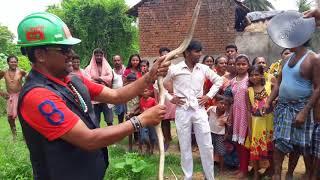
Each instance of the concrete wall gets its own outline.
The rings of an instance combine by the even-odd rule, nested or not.
[[[257,56],[261,56],[266,57],[269,63],[269,65],[280,58],[280,54],[283,48],[280,47],[273,43],[266,32],[245,32],[243,33],[238,33],[235,40],[235,44],[239,47],[238,48],[239,53],[243,53],[246,54],[252,59]],[[320,31],[318,28],[312,39],[311,44],[311,49],[318,53],[320,53]]]
[[[253,33],[249,32],[245,32],[243,33],[239,33],[236,37],[235,44],[236,44],[238,48],[238,52],[241,53],[247,54],[250,58],[251,62],[255,56],[262,56],[268,59],[269,64],[275,61],[280,58],[280,53],[282,49],[282,48],[273,43],[266,32],[255,32]]]

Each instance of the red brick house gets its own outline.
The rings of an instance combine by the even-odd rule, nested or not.
[[[184,38],[191,24],[191,19],[197,0],[142,0],[130,9],[127,14],[138,17],[138,23],[140,39],[140,53],[142,57],[153,57],[158,56],[158,52],[159,48],[165,46],[171,49],[177,48]],[[235,4],[233,0],[202,0],[202,4],[197,24],[195,31],[194,38],[201,41],[204,47],[203,54],[207,54],[214,55],[224,53],[224,48],[227,44],[234,43],[236,35],[234,28],[235,10]]]

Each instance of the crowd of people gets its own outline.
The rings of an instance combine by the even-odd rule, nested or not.
[[[319,55],[308,49],[309,40],[305,40],[302,45],[282,49],[281,58],[269,66],[266,57],[258,56],[251,60],[248,56],[239,52],[237,46],[232,44],[225,47],[225,53],[216,57],[201,54],[203,47],[200,41],[192,40],[183,54],[184,60],[170,66],[170,62],[163,62],[165,55],[171,51],[165,47],[159,49],[159,56],[150,68],[148,60],[142,60],[138,54],[131,55],[126,67],[120,54],[112,57],[113,69],[107,60],[105,52],[99,48],[93,50],[93,54],[88,66],[80,69],[80,57],[71,49],[71,45],[79,43],[79,39],[73,38],[69,32],[63,40],[52,39],[48,41],[41,36],[30,38],[24,34],[34,32],[34,26],[43,24],[42,19],[49,19],[64,31],[68,31],[63,22],[57,17],[49,13],[37,13],[27,16],[20,24],[18,30],[22,51],[31,60],[32,68],[26,78],[26,82],[22,88],[22,79],[27,73],[17,68],[18,58],[10,55],[7,60],[10,69],[0,73],[0,78],[5,77],[8,93],[1,92],[2,96],[8,98],[8,120],[14,137],[16,136],[14,120],[18,114],[25,139],[29,149],[35,179],[102,179],[108,164],[107,146],[129,136],[129,146],[128,151],[132,151],[136,142],[140,153],[153,154],[157,139],[154,126],[161,121],[166,152],[170,147],[171,135],[171,123],[174,121],[179,142],[179,148],[184,179],[193,179],[192,133],[194,135],[199,151],[205,179],[214,179],[214,165],[216,161],[219,165],[219,173],[224,174],[227,165],[238,168],[235,174],[239,179],[246,178],[252,173],[254,179],[260,179],[264,176],[273,176],[273,179],[281,179],[282,165],[285,156],[290,155],[286,179],[292,179],[299,157],[303,155],[306,168],[305,178],[315,180],[319,178],[319,170],[311,167],[320,167],[320,137],[319,115],[320,77],[316,75],[320,65]],[[166,101],[164,106],[157,105],[158,91],[156,80],[158,76],[165,76],[164,81]],[[269,165],[263,174],[260,174],[259,162],[266,159]],[[108,127],[100,127],[101,112]],[[320,19],[320,9],[309,14]],[[117,115],[118,123],[113,122],[113,115]],[[46,34],[48,30],[44,28],[41,33]],[[64,33],[55,28],[57,34]],[[250,161],[253,169],[249,172]]]

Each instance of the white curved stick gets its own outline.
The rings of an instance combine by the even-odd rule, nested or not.
[[[197,4],[194,11],[192,18],[192,23],[187,35],[184,40],[179,47],[172,51],[167,54],[165,59],[164,62],[172,60],[172,59],[175,55],[183,53],[185,51],[192,39],[195,27],[198,17],[200,10],[201,4],[201,0],[198,0]],[[158,138],[159,148],[160,153],[159,170],[158,178],[159,180],[163,180],[164,170],[164,163],[165,159],[163,135],[161,127],[161,123],[155,127]],[[163,81],[164,77],[159,76],[157,81],[158,85],[159,93],[159,103],[160,105],[164,105],[165,97],[165,89],[163,83]]]

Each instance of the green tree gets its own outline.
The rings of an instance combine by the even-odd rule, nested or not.
[[[105,49],[108,60],[111,60],[111,57],[116,54],[120,54],[124,59],[125,62],[132,53],[137,53],[139,49],[138,42],[138,34],[137,27],[133,25],[136,19],[129,17],[126,13],[128,7],[123,0],[63,0],[60,6],[51,6],[48,8],[48,12],[54,13],[62,19],[68,26],[73,36],[81,39],[82,41],[80,44],[75,46],[75,50],[80,56],[82,61],[81,65],[86,66],[91,58],[93,49],[100,48]]]
[[[312,3],[312,1],[306,0],[297,0],[296,3],[296,4],[298,8],[299,12],[303,12],[311,9]]]
[[[7,26],[4,26],[0,24],[0,53],[3,53],[5,55],[13,54],[18,55],[20,54],[19,48],[13,42],[13,41],[15,37],[13,33],[9,30]]]
[[[267,11],[271,9],[274,9],[273,5],[272,4],[272,3],[267,0],[245,0],[244,3],[245,5],[249,7],[251,11]]]

